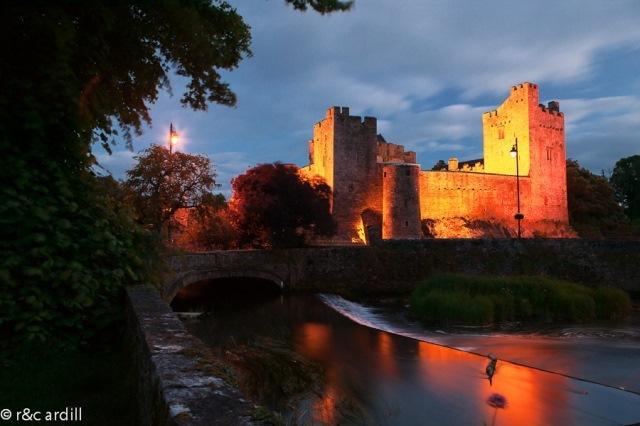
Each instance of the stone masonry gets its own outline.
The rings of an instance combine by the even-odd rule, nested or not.
[[[568,223],[565,157],[564,116],[555,100],[546,106],[539,104],[538,85],[531,83],[523,83],[512,87],[509,96],[502,104],[482,117],[484,158],[461,162],[454,158],[449,160],[448,170],[434,171],[420,170],[415,152],[405,151],[403,146],[387,142],[377,131],[377,118],[351,116],[347,107],[328,108],[325,118],[314,126],[312,139],[309,143],[309,164],[301,169],[305,175],[323,177],[333,190],[332,212],[338,224],[337,242],[370,243],[372,239],[419,239],[423,237],[422,224],[431,224],[431,236],[449,238],[476,236],[487,236],[481,234],[469,235],[463,227],[455,226],[459,221],[490,224],[503,230],[506,235],[514,235],[517,223],[513,215],[518,211],[516,200],[516,161],[510,154],[517,138],[520,188],[520,211],[525,215],[522,224],[524,237],[575,237]]]

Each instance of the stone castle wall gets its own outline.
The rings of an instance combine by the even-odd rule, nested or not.
[[[494,221],[507,224],[514,220],[514,215],[517,210],[516,178],[513,176],[476,173],[439,171],[421,171],[420,176],[420,199],[426,201],[421,204],[421,217],[427,219],[437,219],[449,217],[464,217],[470,219],[480,219]],[[520,177],[520,184],[521,197],[525,198],[529,196],[531,187],[529,177]]]
[[[415,239],[421,236],[419,200],[419,179],[420,169],[418,164],[388,163],[383,166],[382,238],[387,239]]]
[[[333,189],[332,210],[335,219],[338,224],[337,238],[344,241],[361,240],[363,233],[361,215],[366,208],[381,212],[382,208],[382,189],[381,170],[377,161],[377,119],[370,117],[351,116],[347,107],[333,107],[328,109],[325,119],[314,126],[314,136],[310,146],[312,163],[303,169],[303,172],[322,176]]]
[[[403,146],[389,143],[377,133],[376,118],[351,116],[347,107],[333,107],[328,110],[325,119],[314,126],[314,138],[310,144],[310,165],[303,168],[304,173],[320,175],[325,178],[333,190],[332,210],[339,229],[336,239],[344,241],[367,241],[366,235],[381,235],[383,239],[409,239],[422,237],[420,221],[441,222],[435,237],[467,237],[476,235],[445,224],[453,219],[487,222],[503,228],[508,236],[516,233],[517,223],[514,216],[517,211],[516,172],[520,178],[520,211],[523,215],[523,236],[568,237],[575,236],[568,224],[564,130],[564,117],[557,102],[550,102],[547,108],[539,103],[538,85],[530,83],[524,83],[512,87],[510,94],[502,104],[482,117],[484,159],[461,162],[451,158],[448,171],[418,171],[415,152],[405,151]],[[511,152],[517,145],[519,169]],[[403,180],[397,167],[410,171]],[[382,227],[379,231],[372,230],[376,226]]]

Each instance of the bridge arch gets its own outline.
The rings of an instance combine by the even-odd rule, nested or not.
[[[165,285],[165,290],[163,296],[166,302],[170,303],[175,297],[181,289],[186,287],[192,284],[204,281],[211,281],[228,278],[236,278],[259,279],[267,281],[278,287],[281,291],[285,291],[285,280],[274,272],[261,270],[233,269],[210,269],[206,270],[195,270],[181,273],[176,277]]]

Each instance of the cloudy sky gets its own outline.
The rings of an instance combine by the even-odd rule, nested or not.
[[[386,139],[416,151],[423,168],[430,168],[437,160],[456,156],[462,160],[482,157],[481,114],[502,102],[513,84],[528,81],[540,84],[541,101],[558,100],[566,119],[567,155],[595,172],[612,168],[618,158],[640,153],[640,1],[540,0],[533,1],[357,0],[351,12],[325,16],[296,12],[279,0],[237,0],[231,2],[252,28],[253,57],[245,59],[237,70],[223,75],[239,97],[235,108],[212,105],[207,112],[195,112],[181,107],[178,98],[185,81],[173,77],[174,97],[164,93],[151,109],[152,126],[134,141],[134,152],[127,151],[121,143],[110,157],[96,148],[99,162],[118,179],[133,163],[132,156],[152,143],[165,143],[170,121],[182,135],[180,151],[207,154],[215,164],[223,191],[228,193],[230,179],[254,164],[277,161],[307,164],[307,141],[312,135],[312,125],[324,117],[325,109],[332,105],[350,106],[352,114],[377,116],[379,129]]]

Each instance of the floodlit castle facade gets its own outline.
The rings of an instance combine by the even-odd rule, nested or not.
[[[484,159],[461,162],[452,157],[445,170],[432,171],[422,170],[417,162],[415,152],[405,151],[403,146],[387,142],[377,131],[377,118],[351,116],[347,107],[329,107],[324,119],[313,126],[313,138],[309,143],[309,164],[301,169],[304,174],[322,176],[333,189],[332,212],[338,224],[337,241],[370,242],[379,239],[419,239],[427,236],[452,237],[514,236],[518,221],[513,217],[517,211],[516,159],[511,154],[517,137],[518,148],[520,211],[524,216],[521,222],[524,237],[574,237],[568,222],[564,116],[555,100],[546,106],[539,104],[539,87],[532,83],[523,83],[512,87],[508,98],[494,110],[482,115]]]

